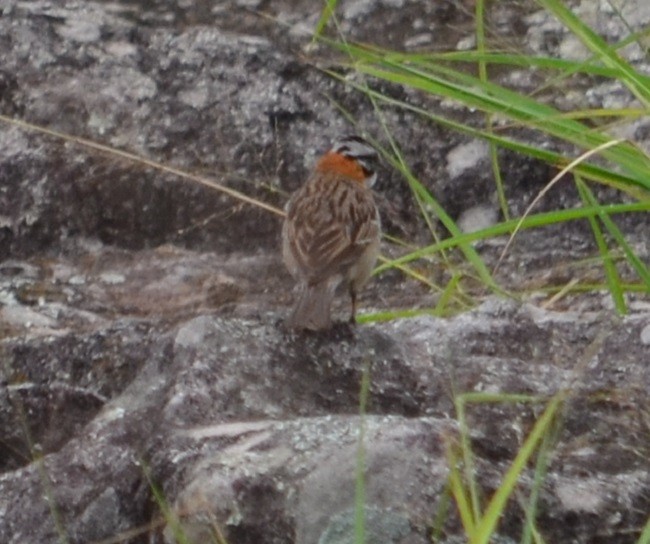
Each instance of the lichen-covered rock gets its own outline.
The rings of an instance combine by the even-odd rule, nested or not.
[[[634,543],[650,509],[650,466],[647,435],[650,346],[650,308],[642,295],[630,298],[631,315],[616,319],[606,295],[568,296],[547,308],[489,298],[476,310],[445,319],[422,317],[302,336],[285,331],[281,321],[291,302],[292,283],[278,256],[279,215],[240,201],[175,170],[204,177],[278,207],[304,179],[316,155],[341,133],[361,129],[380,138],[385,121],[417,176],[468,230],[497,218],[485,146],[394,108],[383,107],[380,117],[366,97],[321,71],[327,67],[348,75],[331,50],[306,48],[322,7],[316,0],[156,2],[4,1],[0,7],[0,113],[60,134],[52,134],[0,119],[0,543],[172,542],[178,529],[196,543],[222,533],[229,543],[331,544],[352,541],[358,467],[364,465],[366,534],[371,542],[429,543],[432,520],[445,500],[449,450],[458,438],[455,397],[463,392],[528,394],[531,402],[468,404],[467,417],[478,485],[489,498],[546,402],[558,391],[567,391],[562,423],[540,494],[539,527],[547,541]],[[414,0],[361,0],[340,3],[339,23],[350,38],[411,50],[473,48],[474,17],[458,3]],[[499,269],[501,283],[534,292],[540,285],[569,283],[575,271],[563,263],[595,253],[590,231],[579,224],[521,233]],[[499,36],[571,58],[580,54],[568,33],[528,2],[496,3],[488,9],[488,23]],[[429,242],[430,234],[420,223],[410,192],[397,173],[385,168],[378,183],[378,199],[386,232]],[[365,309],[434,307],[436,296],[393,270],[376,278],[362,295]],[[508,152],[501,159],[512,211],[520,214],[552,176],[549,166]],[[562,107],[634,106],[630,92],[620,86],[580,81],[574,89],[544,98]],[[620,227],[643,260],[649,255],[650,213],[620,219]],[[450,102],[407,93],[414,102],[475,124],[483,118]],[[513,500],[499,526],[501,542],[519,541],[522,507]],[[535,70],[520,69],[496,74],[499,80],[529,93],[541,83]],[[620,39],[622,29],[596,14],[586,0],[576,7],[609,39]],[[549,194],[541,207],[571,207],[578,197],[562,183]],[[444,543],[463,539],[460,520],[452,507],[441,528]],[[640,0],[621,7],[634,24],[647,24],[647,10]],[[648,147],[647,122],[617,128]],[[488,264],[495,265],[504,243],[498,240],[478,248]],[[360,416],[360,386],[367,370],[369,387],[365,416]],[[638,67],[647,61],[631,46],[623,54]],[[114,154],[96,144],[139,155],[153,164]],[[370,81],[389,95],[404,99],[404,90]],[[528,468],[519,487],[524,495],[535,484]],[[357,128],[341,111],[352,112]],[[386,244],[389,256],[401,250]]]

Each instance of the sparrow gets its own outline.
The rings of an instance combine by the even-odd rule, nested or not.
[[[331,327],[331,305],[337,288],[343,284],[351,297],[351,323],[355,322],[357,294],[370,277],[378,256],[381,232],[380,219],[371,188],[377,177],[375,169],[379,159],[376,150],[361,137],[354,135],[340,138],[317,162],[307,181],[292,195],[285,208],[286,215],[282,230],[282,251],[284,263],[298,284],[298,298],[286,324],[293,329],[323,330]]]

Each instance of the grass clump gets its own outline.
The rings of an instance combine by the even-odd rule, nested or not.
[[[421,314],[445,315],[453,309],[473,303],[464,286],[468,278],[481,283],[484,292],[526,296],[501,283],[474,248],[475,242],[507,236],[506,252],[519,231],[584,221],[589,225],[597,251],[591,259],[576,258],[575,267],[599,262],[602,280],[572,278],[567,284],[540,289],[555,300],[570,293],[608,292],[619,315],[629,313],[629,295],[650,294],[650,272],[643,248],[634,247],[618,225],[624,217],[650,211],[650,155],[633,142],[613,136],[617,127],[643,119],[650,111],[650,77],[642,73],[619,53],[624,47],[647,38],[650,29],[631,33],[617,43],[608,43],[558,0],[538,0],[538,4],[562,23],[590,52],[585,60],[569,60],[489,48],[488,31],[484,25],[486,1],[476,0],[476,49],[469,51],[407,53],[369,44],[350,43],[340,32],[337,40],[322,37],[328,21],[335,22],[336,1],[329,0],[317,27],[315,39],[345,54],[345,67],[357,75],[350,78],[333,69],[327,73],[366,96],[374,105],[388,141],[384,156],[406,181],[433,240],[420,248],[404,243],[408,250],[398,258],[383,260],[376,272],[398,269],[439,292],[439,303],[435,308],[396,310],[361,317],[360,321],[374,321]],[[459,436],[447,442],[449,473],[447,492],[432,523],[432,543],[441,540],[453,501],[468,543],[486,544],[494,539],[510,500],[517,500],[525,514],[520,542],[525,544],[546,542],[536,524],[539,497],[561,425],[563,409],[573,393],[570,387],[549,399],[529,395],[468,393],[455,396]],[[425,121],[487,142],[502,221],[473,233],[462,232],[431,191],[412,172],[382,113],[388,108],[409,112]],[[498,403],[545,406],[515,454],[495,493],[486,500],[479,489],[466,414],[466,406]],[[504,69],[531,68],[549,75],[539,90],[564,84],[576,76],[616,82],[634,98],[634,107],[562,111],[536,97],[538,92],[524,94],[489,80],[489,66]],[[503,150],[543,161],[558,173],[519,217],[512,212],[499,157]],[[575,208],[536,212],[536,203],[560,181],[573,184],[580,203]],[[429,97],[453,102],[483,115],[483,124],[465,123],[426,106]],[[454,269],[446,286],[437,286],[423,270],[434,258],[453,267],[448,253],[454,249],[464,258],[464,265]],[[637,544],[650,544],[650,520],[638,530]],[[522,497],[518,487],[524,473],[533,476],[527,497]],[[380,90],[387,83],[405,90],[398,98]],[[599,201],[599,192],[618,193],[618,202]],[[448,235],[442,240],[435,231],[440,223]],[[535,139],[552,143],[544,148],[529,143]],[[585,354],[583,365],[591,359]]]
[[[640,72],[619,53],[629,43],[640,42],[650,31],[632,33],[618,43],[608,44],[558,0],[538,0],[539,4],[560,21],[588,49],[590,56],[584,61],[535,56],[515,51],[488,48],[489,29],[484,25],[486,2],[479,0],[476,4],[476,49],[468,51],[406,53],[371,45],[350,43],[341,34],[337,40],[324,39],[322,33],[328,19],[333,21],[337,2],[329,1],[317,28],[317,38],[344,54],[347,67],[362,77],[348,78],[333,70],[328,73],[362,93],[373,103],[384,127],[389,146],[384,152],[389,163],[402,174],[416,200],[420,214],[432,233],[433,243],[381,264],[379,271],[396,268],[412,273],[415,262],[435,258],[448,262],[447,251],[459,249],[465,265],[450,274],[454,279],[447,286],[437,287],[451,305],[424,311],[441,315],[464,298],[462,277],[477,280],[487,292],[523,296],[528,293],[512,291],[509,286],[500,284],[474,247],[473,242],[506,235],[512,239],[521,230],[564,224],[577,220],[587,220],[593,234],[603,278],[602,282],[573,281],[569,284],[556,286],[555,293],[581,293],[607,289],[619,314],[629,312],[627,294],[641,292],[650,293],[650,272],[642,254],[629,243],[617,224],[621,216],[650,211],[650,156],[633,142],[612,136],[612,128],[642,119],[650,110],[650,78]],[[488,142],[496,193],[503,220],[496,225],[471,233],[463,233],[428,188],[412,173],[382,116],[384,107],[406,111],[434,124]],[[504,69],[531,68],[549,75],[539,91],[551,85],[562,86],[571,77],[580,76],[616,82],[627,90],[637,105],[632,108],[619,109],[609,108],[563,111],[536,97],[537,92],[526,94],[492,81],[488,78],[489,66]],[[509,203],[498,154],[504,150],[545,162],[559,172],[521,217],[514,217]],[[575,186],[582,205],[574,209],[537,213],[534,208],[538,200],[560,180],[567,181]],[[447,100],[484,115],[483,124],[463,122],[427,107],[428,97]],[[621,195],[618,203],[599,202],[596,188],[612,188]],[[409,91],[400,94],[417,100],[393,97],[380,90],[382,81]],[[531,134],[552,144],[543,148],[530,143]],[[449,236],[442,240],[434,231],[439,222]],[[372,318],[385,319],[394,316],[389,312]],[[631,271],[626,279],[620,271],[624,267]]]

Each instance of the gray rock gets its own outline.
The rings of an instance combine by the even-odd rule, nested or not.
[[[365,541],[369,543],[391,543],[404,542],[404,538],[410,533],[410,525],[407,519],[390,511],[385,511],[375,508],[366,507],[363,512],[365,527],[364,533]],[[355,521],[358,514],[353,510],[348,510],[332,518],[326,530],[319,540],[319,544],[352,544],[358,540],[355,531]]]
[[[281,327],[294,287],[277,254],[279,222],[275,215],[189,180],[78,142],[81,137],[211,179],[277,206],[302,182],[315,157],[335,136],[355,129],[337,107],[351,112],[362,130],[381,136],[381,125],[370,102],[319,70],[338,66],[329,50],[307,53],[304,29],[314,29],[322,4],[313,0],[118,3],[6,0],[0,8],[0,112],[73,137],[64,138],[0,122],[0,542],[8,544],[112,541],[159,544],[181,530],[192,542],[207,542],[221,532],[229,543],[349,542],[354,520],[359,434],[363,428],[366,532],[372,542],[428,543],[437,507],[446,500],[447,448],[457,439],[455,396],[461,393],[526,393],[540,402],[469,404],[467,414],[478,488],[489,498],[549,397],[560,391],[570,391],[540,497],[539,526],[548,542],[634,542],[650,508],[650,466],[647,436],[650,309],[642,294],[630,297],[631,315],[616,319],[603,295],[569,296],[555,302],[533,292],[541,285],[566,284],[576,272],[562,263],[594,255],[591,233],[579,224],[523,233],[499,269],[501,283],[532,293],[530,304],[488,299],[475,310],[444,319],[417,317],[351,329],[343,324],[324,334],[291,334]],[[413,170],[455,218],[493,202],[491,173],[484,165],[481,145],[390,107],[381,111]],[[442,49],[469,43],[474,33],[473,14],[456,3],[412,0],[363,0],[342,5],[339,17],[350,38],[388,46]],[[554,54],[575,52],[564,30],[527,3],[494,3],[489,12],[494,31]],[[399,175],[385,168],[380,177],[378,197],[387,233],[429,243],[430,234],[415,218],[418,209]],[[434,307],[435,295],[391,271],[372,281],[361,301],[363,309]],[[504,152],[502,161],[511,208],[520,213],[552,176],[547,165]],[[626,89],[590,83],[548,100],[568,104],[632,103]],[[621,219],[620,226],[643,260],[648,258],[650,214]],[[513,500],[499,525],[500,542],[518,541],[523,511]],[[380,91],[447,114],[450,104],[379,83]],[[495,76],[527,92],[540,85],[536,72],[522,68]],[[609,40],[623,33],[604,9],[602,17],[584,2],[579,7]],[[465,538],[453,506],[440,530],[444,543]],[[571,208],[578,197],[560,185],[541,206]],[[359,388],[365,368],[371,377],[366,417],[359,417]],[[650,133],[640,121],[620,131],[648,146]],[[645,25],[647,9],[621,6],[631,22]],[[532,469],[525,469],[518,491],[524,498],[534,484]],[[503,245],[480,247],[487,264],[494,264]],[[484,119],[455,105],[454,114],[471,125]],[[646,60],[631,49],[624,54],[639,67]],[[347,311],[341,299],[334,309],[338,317]],[[253,12],[263,7],[276,21]],[[546,148],[552,143],[521,135]]]

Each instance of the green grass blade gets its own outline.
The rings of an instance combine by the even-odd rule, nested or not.
[[[474,476],[475,470],[474,458],[470,441],[470,434],[465,412],[466,398],[462,395],[458,395],[455,399],[455,406],[459,427],[462,464],[464,471],[464,482],[468,489],[468,497],[473,523],[473,531],[466,534],[471,535],[476,529],[476,524],[480,520],[482,507],[476,479]]]
[[[488,51],[482,52],[469,50],[471,51],[457,51],[438,53],[429,53],[425,55],[403,54],[391,52],[383,52],[396,60],[407,61],[424,66],[443,62],[450,63],[475,63],[482,60],[489,64],[496,64],[517,67],[530,68],[532,67],[560,72],[564,77],[578,73],[588,75],[616,79],[619,74],[618,70],[595,63],[593,58],[585,61],[579,61],[540,56],[534,57],[520,54],[495,51]],[[642,74],[637,74],[637,78],[646,86],[650,86],[650,77]],[[613,46],[619,48],[628,45],[629,39]],[[642,36],[650,34],[650,28],[638,34]]]
[[[428,208],[432,210],[451,235],[457,238],[461,236],[461,232],[455,223],[442,207],[426,188],[412,175],[408,169],[402,167],[402,172],[414,193],[421,198]],[[497,293],[505,294],[503,290],[497,285],[487,267],[474,248],[468,243],[460,242],[458,246],[484,283],[492,290]]]
[[[395,157],[388,157],[388,159],[396,169],[400,171],[407,181],[411,190],[417,199],[423,203],[422,210],[429,214],[424,210],[431,210],[453,237],[457,237],[462,233],[453,220],[444,209],[437,201],[426,187],[416,179],[407,166],[397,147],[393,147]],[[476,271],[483,283],[496,293],[505,294],[505,292],[497,285],[487,267],[478,254],[470,244],[460,243],[459,248]]]
[[[518,225],[520,219],[513,219],[481,230],[446,239],[442,241],[416,250],[396,259],[390,260],[380,265],[375,272],[379,273],[395,266],[400,266],[412,261],[424,258],[428,258],[439,251],[457,247],[460,243],[469,244],[478,241],[508,234]],[[594,206],[528,215],[521,225],[520,230],[550,225],[597,216],[603,213],[607,215],[622,213],[645,212],[650,211],[650,202]]]
[[[461,274],[455,273],[451,278],[445,287],[434,309],[434,314],[442,316],[446,314],[445,309],[449,306],[450,302],[453,298],[453,296],[457,289],[459,284],[462,277]]]
[[[538,451],[538,455],[536,461],[532,489],[528,500],[528,504],[524,507],[525,515],[525,521],[521,544],[531,544],[533,539],[536,543],[542,540],[536,528],[535,522],[537,515],[537,509],[541,490],[545,481],[552,454],[552,446],[556,441],[559,434],[560,426],[556,424],[554,432],[545,433]]]
[[[564,3],[557,0],[538,0],[541,5],[553,14],[594,53],[598,56],[603,63],[616,71],[618,80],[624,83],[630,90],[646,107],[650,107],[650,88],[644,78],[641,78],[634,68],[617,54],[609,45],[568,8]]]
[[[358,435],[357,459],[355,489],[355,518],[354,531],[356,544],[365,544],[365,447],[364,443],[365,435],[365,419],[370,387],[370,379],[369,360],[364,363],[360,391],[359,410],[360,414]]]
[[[499,487],[492,497],[482,518],[470,540],[470,544],[488,544],[498,524],[507,502],[514,490],[520,476],[541,440],[548,431],[562,405],[564,396],[559,394],[552,399],[543,413],[534,426],[512,463]]]
[[[602,261],[609,289],[615,306],[619,314],[623,315],[629,313],[621,287],[621,280],[615,265],[601,229],[595,216],[592,216],[588,218]],[[576,175],[576,185],[580,195],[585,205],[594,204],[594,200],[593,195],[588,195],[588,190],[584,182]]]
[[[485,4],[484,0],[476,0],[475,16],[476,26],[476,48],[478,53],[485,53],[486,48],[485,45]],[[487,68],[485,59],[480,59],[478,62],[478,69],[480,81],[487,81]]]
[[[468,491],[463,483],[460,471],[458,467],[459,457],[452,446],[448,445],[447,454],[448,464],[450,468],[448,483],[450,489],[460,516],[462,524],[467,535],[472,535],[475,531],[475,519]]]
[[[143,473],[152,492],[154,500],[161,511],[162,515],[173,534],[175,541],[179,544],[191,544],[184,531],[181,523],[178,517],[174,511],[169,505],[163,492],[153,480],[148,465],[141,459],[140,463]]]
[[[419,89],[427,93],[450,98],[482,111],[509,117],[515,122],[538,129],[586,149],[598,147],[610,140],[609,136],[593,130],[588,126],[563,116],[554,108],[501,86],[439,64],[430,64],[425,67],[409,61],[406,55],[396,60],[395,56],[378,53],[374,51],[349,45],[348,53],[358,59],[354,66],[357,70],[372,76],[405,86]],[[650,168],[650,157],[631,144],[627,143],[604,151],[602,155],[624,168],[643,187],[650,190],[650,182],[647,178],[647,172]]]
[[[602,221],[610,234],[622,249],[627,259],[647,287],[649,293],[650,291],[650,272],[646,266],[630,246],[620,230],[609,216],[607,208],[599,205],[590,189],[583,183],[581,184],[588,204],[597,209],[601,208],[598,214],[598,218]]]
[[[449,516],[449,513],[452,502],[451,486],[449,482],[448,482],[439,498],[438,505],[431,524],[430,539],[431,543],[434,544],[441,542],[445,523]]]
[[[608,135],[593,131],[587,126],[575,120],[563,117],[559,111],[551,107],[489,82],[482,82],[477,78],[442,67],[437,67],[435,72],[425,72],[418,68],[407,65],[398,65],[379,60],[376,64],[357,63],[357,69],[370,76],[418,89],[427,93],[447,97],[461,102],[470,107],[507,117],[520,124],[537,129],[585,149],[592,149],[607,143],[612,139]],[[647,175],[650,170],[650,158],[630,143],[625,142],[602,152],[602,156],[618,165],[643,188],[650,191],[650,180]]]
[[[553,70],[559,72],[557,76],[549,78],[542,86],[537,88],[533,94],[538,94],[541,90],[551,87],[558,87],[563,81],[575,74],[585,74],[606,77],[612,79],[618,79],[619,71],[602,65],[595,56],[589,58],[582,61],[577,61],[546,57],[532,57],[527,55],[497,52],[461,51],[453,51],[441,53],[433,53],[417,57],[409,53],[411,61],[426,64],[432,62],[469,62],[474,63],[481,59],[490,64],[502,64],[527,68],[535,67],[547,70]],[[641,44],[643,39],[650,34],[650,27],[631,34],[616,44],[611,45],[612,50],[622,49],[632,43]],[[637,72],[637,79],[642,82],[644,86],[650,88],[650,77]]]
[[[565,157],[552,151],[517,141],[507,137],[492,133],[449,119],[403,101],[395,99],[373,90],[359,85],[347,79],[341,74],[331,71],[325,72],[365,94],[390,106],[401,108],[419,115],[441,126],[470,136],[484,139],[489,142],[493,142],[502,147],[543,161],[560,168],[566,166],[570,161]],[[599,182],[629,193],[638,200],[650,200],[650,180],[645,180],[641,182],[635,178],[608,168],[586,163],[581,163],[572,170],[587,179]]]
[[[312,43],[321,40],[325,28],[332,17],[338,4],[338,0],[326,0],[326,4],[316,25],[312,39]]]
[[[423,54],[411,53],[403,53],[355,45],[350,47],[354,51],[369,51],[376,55],[382,55],[393,61],[400,62],[407,62],[426,68],[444,63],[476,63],[482,61],[488,64],[496,64],[516,67],[531,68],[531,67],[559,72],[563,78],[575,74],[582,74],[616,79],[619,74],[618,70],[597,63],[595,58],[579,61],[541,56],[530,56],[521,54],[498,51],[481,51],[475,50],[461,51],[435,52]],[[650,28],[649,28],[611,47],[615,49],[627,46],[634,38],[643,37],[650,35]],[[650,77],[639,73],[636,78],[646,86],[650,86]],[[332,46],[341,49],[340,43],[331,43]]]
[[[650,516],[641,534],[637,543],[638,544],[650,544]]]
[[[390,311],[369,313],[357,316],[357,323],[371,323],[391,321],[397,319],[405,319],[428,315],[435,317],[444,317],[448,314],[439,314],[436,310],[428,308],[424,308],[420,309],[416,309],[394,310]]]
[[[495,182],[498,199],[502,214],[506,220],[510,218],[509,210],[498,158],[498,146],[493,142],[488,142],[490,159]],[[477,52],[481,53],[485,53],[486,49],[485,42],[485,2],[482,0],[477,0],[476,5],[476,28]],[[487,68],[487,63],[484,57],[478,60],[478,70],[480,80],[484,82],[488,81]],[[492,115],[488,113],[486,116],[486,130],[491,133],[493,132]]]

